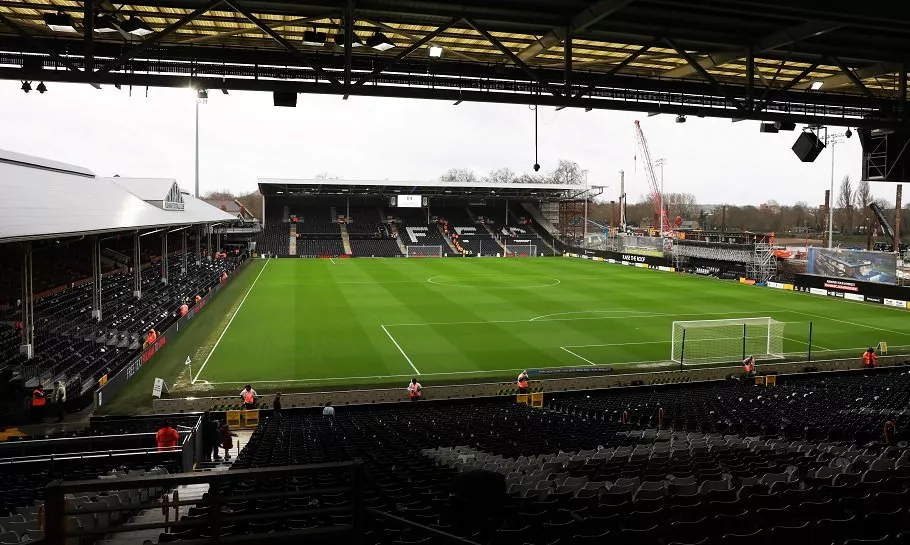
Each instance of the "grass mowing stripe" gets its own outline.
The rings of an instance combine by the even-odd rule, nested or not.
[[[196,375],[191,382],[194,383],[196,382],[216,350],[222,339],[229,329],[234,319],[237,315],[258,281],[272,260],[267,260],[257,276],[253,281],[246,293],[236,308],[221,334],[216,341],[208,355],[199,369]]]
[[[858,327],[862,327],[896,334],[904,336],[910,336],[910,333],[904,332],[900,332],[895,330],[854,322],[809,313],[792,310],[786,310],[790,312],[816,318],[838,322]]]

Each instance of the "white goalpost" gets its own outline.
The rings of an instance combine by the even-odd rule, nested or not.
[[[538,255],[538,249],[536,245],[532,244],[520,244],[516,245],[504,244],[504,256],[521,256],[532,257]]]
[[[784,355],[784,322],[780,322],[768,317],[712,320],[684,321],[673,321],[672,328],[671,360],[681,364],[741,362],[745,357],[751,355],[758,359],[782,359]]]
[[[420,246],[406,246],[407,251],[406,256],[409,257],[443,257],[443,247],[440,245],[424,245]]]

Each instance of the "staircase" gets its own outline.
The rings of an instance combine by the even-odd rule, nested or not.
[[[341,238],[343,243],[343,247],[345,254],[350,255],[352,254],[352,249],[350,243],[350,239],[346,224],[339,224],[341,234]]]
[[[294,223],[289,223],[290,227],[289,236],[289,255],[297,255],[296,244],[297,239],[296,237],[297,231],[296,227],[298,226]]]
[[[454,245],[450,237],[446,235],[441,224],[437,222],[436,226],[438,230],[454,255],[459,255],[460,253]]]
[[[548,236],[553,237],[559,236],[556,228],[549,220],[545,218],[543,214],[537,206],[532,203],[521,203],[522,207],[527,211],[537,224],[544,228]]]
[[[407,255],[407,249],[406,245],[402,242],[398,228],[397,224],[393,222],[394,223],[389,223],[389,232],[394,238],[399,248],[403,255]]]
[[[553,256],[557,254],[556,250],[553,246],[551,242],[548,238],[541,236],[539,232],[534,225],[523,225],[522,228],[526,230],[530,233],[536,236],[544,246],[549,249]],[[513,220],[518,224],[520,218],[510,209],[509,213]]]

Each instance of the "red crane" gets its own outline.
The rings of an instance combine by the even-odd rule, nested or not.
[[[655,174],[646,138],[641,128],[639,121],[635,120],[635,126],[637,139],[639,148],[641,152],[645,173],[650,190],[650,194],[655,212],[661,235],[665,236],[673,233],[674,229],[670,222],[663,200],[660,187]]]

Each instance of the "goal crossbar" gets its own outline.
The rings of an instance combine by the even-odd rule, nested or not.
[[[783,340],[784,323],[767,317],[685,321],[674,321],[672,325],[671,360],[680,363],[736,362],[750,355],[760,359],[779,359],[784,357]]]
[[[538,256],[538,247],[534,244],[504,244],[504,255],[509,256],[509,255],[516,256]]]

